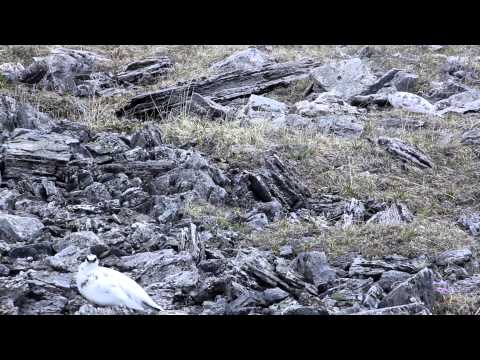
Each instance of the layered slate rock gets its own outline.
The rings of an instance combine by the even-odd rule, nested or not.
[[[122,108],[117,111],[117,116],[131,116],[141,118],[149,115],[154,116],[165,115],[182,107],[194,92],[209,98],[222,106],[235,99],[247,97],[253,94],[261,94],[272,90],[277,87],[283,87],[308,77],[308,71],[319,64],[310,59],[304,60],[273,64],[265,64],[257,69],[243,70],[234,70],[213,75],[207,78],[196,79],[186,83],[182,83],[156,91],[135,96]]]
[[[53,133],[47,134],[34,130],[30,131],[20,131],[9,140],[3,144],[1,148],[3,165],[5,169],[3,175],[6,179],[13,178],[23,178],[42,177],[61,178],[65,170],[66,164],[74,158],[74,153],[79,147],[79,140],[65,135]]]
[[[123,70],[116,75],[116,81],[123,85],[129,85],[133,84],[138,85],[146,85],[154,83],[158,77],[164,76],[173,69],[173,64],[170,58],[165,56],[161,56],[157,57],[144,59],[127,64]]]
[[[254,173],[246,171],[235,179],[233,180],[235,188],[234,190],[235,198],[245,197],[246,193],[250,192],[257,201],[268,202],[275,200],[287,209],[294,209],[306,205],[311,195],[310,191],[301,181],[298,174],[275,154],[267,154],[264,159],[264,166]]]
[[[434,165],[432,161],[428,156],[415,146],[412,145],[402,140],[397,138],[379,137],[377,141],[379,145],[385,149],[389,153],[405,162],[413,163],[415,165],[421,168],[432,168]]]
[[[98,95],[103,96],[110,96],[125,93],[125,89],[138,85],[152,84],[159,78],[173,70],[173,63],[167,56],[160,56],[139,60],[126,65],[124,69],[116,74],[109,72],[101,71],[102,67],[111,63],[111,60],[93,52],[66,48],[54,48],[49,55],[42,57],[35,57],[32,64],[25,68],[19,64],[3,64],[0,70],[10,81],[33,85],[44,90],[53,91],[63,94],[70,94],[81,97]]]

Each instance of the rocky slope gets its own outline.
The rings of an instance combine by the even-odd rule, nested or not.
[[[104,266],[112,267],[136,279],[168,314],[331,314],[422,314],[462,312],[466,303],[476,311],[480,292],[480,271],[478,261],[479,216],[476,163],[480,132],[475,128],[476,114],[480,109],[480,91],[471,57],[440,57],[443,61],[436,78],[426,85],[412,69],[396,67],[384,69],[376,65],[373,47],[340,56],[282,61],[267,47],[252,47],[213,61],[205,75],[168,83],[167,78],[180,71],[172,56],[156,54],[115,67],[107,53],[58,47],[25,63],[7,62],[0,66],[4,90],[0,95],[1,169],[0,202],[0,314],[128,314],[127,310],[95,307],[79,296],[73,278],[81,256],[96,253]],[[117,124],[134,124],[113,130],[86,122],[86,111],[59,116],[55,106],[50,110],[33,100],[43,94],[70,101],[78,108],[95,101],[113,104],[108,110]],[[216,128],[213,139],[190,127],[178,142],[181,126],[192,119],[203,129]],[[424,48],[420,52],[437,54],[442,48]],[[246,135],[261,141],[243,142]],[[342,186],[342,175],[347,174],[347,184]],[[230,140],[228,149],[220,146]]]

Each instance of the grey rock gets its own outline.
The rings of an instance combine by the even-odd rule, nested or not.
[[[335,93],[331,92],[325,92],[320,94],[312,101],[305,100],[295,103],[294,108],[295,113],[305,117],[315,117],[334,114],[339,115],[357,115],[361,113],[357,108],[348,104],[345,100]]]
[[[357,96],[361,96],[374,95],[378,92],[379,93],[384,92],[389,93],[396,88],[391,86],[392,85],[392,81],[397,74],[401,71],[401,69],[393,68],[388,71],[382,75],[372,84],[364,91]],[[351,97],[350,101],[353,99]]]
[[[7,277],[0,277],[0,315],[19,315],[18,301],[28,290],[28,285],[25,279],[25,275],[21,274],[20,275]]]
[[[283,290],[277,287],[277,288],[266,289],[263,293],[264,300],[265,300],[268,305],[270,305],[281,301],[285,299],[289,296],[289,294]]]
[[[289,162],[283,161],[275,154],[267,154],[264,158],[264,165],[254,173],[246,172],[233,181],[235,187],[233,200],[240,202],[245,199],[247,193],[251,192],[254,199],[264,202],[270,202],[274,199],[281,204],[285,209],[292,210],[306,204],[311,196],[310,190],[304,185],[299,176]]]
[[[293,258],[294,254],[294,251],[292,246],[290,245],[285,245],[279,248],[279,256],[283,257],[284,258]]]
[[[246,70],[244,71],[256,70],[266,65],[274,63],[274,60],[270,56],[259,50],[255,48],[248,48],[248,49],[237,52],[229,56],[223,60],[216,62],[211,65],[211,69],[212,69],[218,72],[225,72],[239,70]]]
[[[4,211],[13,210],[14,208],[15,203],[16,199],[20,197],[20,195],[16,190],[2,189],[0,191],[0,211]]]
[[[434,274],[432,270],[427,268],[422,270],[412,277],[396,286],[382,301],[379,306],[382,307],[388,307],[404,305],[414,302],[422,302],[430,309],[433,307],[436,297],[433,284]]]
[[[76,95],[82,94],[81,90],[77,85],[78,80],[85,74],[89,74],[95,71],[99,64],[107,62],[109,60],[93,52],[62,48],[57,48],[52,50],[50,56],[34,58],[34,62],[21,73],[19,80],[26,83],[35,84],[40,88],[58,92],[62,94],[67,93],[72,93]]]
[[[85,188],[84,193],[85,197],[87,198],[90,203],[95,204],[99,203],[99,202],[111,200],[111,196],[106,186],[103,184],[96,182],[95,182]]]
[[[85,145],[88,149],[98,155],[109,155],[121,153],[130,150],[130,148],[125,142],[118,134],[110,133],[100,133],[95,137],[93,141]]]
[[[73,156],[74,150],[79,143],[77,139],[72,138],[68,136],[57,134],[45,134],[34,130],[19,133],[2,145],[2,149],[4,158],[5,170],[3,174],[4,178],[8,179],[12,178],[16,179],[23,178],[31,179],[33,177],[53,177],[60,176],[65,167],[67,162],[71,160]]]
[[[5,214],[0,214],[0,238],[10,243],[31,241],[35,239],[35,237],[39,235],[44,227],[44,225],[37,218],[31,217],[27,217]]]
[[[381,120],[379,123],[380,126],[386,129],[397,129],[416,130],[425,127],[426,122],[418,119],[402,118],[393,117],[389,117]]]
[[[156,195],[169,195],[175,193],[179,193],[192,192],[197,197],[215,204],[222,203],[227,195],[226,191],[223,187],[228,183],[228,179],[224,175],[221,170],[209,164],[207,160],[197,152],[189,153],[179,166],[163,175],[156,178],[152,181],[151,192]]]
[[[17,102],[15,99],[5,95],[0,95],[0,130],[8,131],[10,132],[17,128],[30,129],[51,130],[54,125],[53,121],[49,116],[34,109],[31,105]]]
[[[12,258],[26,258],[31,257],[34,259],[38,258],[41,255],[53,255],[54,251],[51,243],[38,243],[34,244],[16,247],[12,248],[7,255]]]
[[[480,129],[473,129],[467,131],[463,133],[461,138],[461,142],[466,145],[480,145]]]
[[[205,77],[186,82],[180,82],[175,85],[163,88],[152,92],[140,94],[134,97],[124,106],[116,112],[117,116],[133,116],[139,118],[163,116],[173,112],[179,112],[184,106],[186,100],[195,92],[214,101],[219,104],[226,105],[231,102],[255,94],[261,94],[272,90],[278,87],[284,87],[308,77],[308,72],[319,64],[311,59],[304,59],[297,61],[293,61],[276,64],[264,65],[256,70],[234,70],[215,74],[209,77]]]
[[[459,221],[461,225],[462,225],[469,230],[470,234],[474,236],[480,235],[480,213],[474,212],[476,213],[465,214],[460,217]]]
[[[69,245],[53,256],[51,256],[46,259],[46,263],[55,270],[63,272],[70,272],[72,273],[77,271],[80,264],[81,263],[80,258],[90,254],[90,248],[81,248],[75,245]]]
[[[308,252],[300,253],[294,261],[292,265],[294,269],[304,276],[307,281],[313,283],[318,288],[324,288],[329,283],[333,281],[336,277],[336,273],[328,264],[326,256],[323,252],[312,251]]]
[[[358,276],[366,278],[371,277],[375,278],[379,278],[384,272],[393,268],[394,266],[384,261],[378,260],[367,260],[360,257],[356,257],[353,261],[349,269],[349,276],[352,277],[358,277]]]
[[[389,153],[394,156],[399,158],[405,162],[410,162],[422,168],[432,168],[433,164],[432,160],[424,153],[420,150],[414,146],[402,140],[397,138],[379,137],[377,141],[379,145],[383,147]]]
[[[325,299],[330,299],[333,303],[335,307],[344,308],[355,306],[360,306],[364,300],[366,292],[370,289],[374,282],[372,278],[364,279],[342,278],[336,280],[333,286],[327,290],[324,294]]]
[[[470,80],[474,80],[477,78],[476,69],[470,64],[470,60],[468,57],[452,56],[448,56],[440,71],[447,75],[452,75],[462,80],[466,79]]]
[[[338,116],[324,116],[316,118],[314,122],[314,126],[324,133],[331,134],[342,137],[359,137],[363,132],[364,128],[363,124],[359,123],[354,116],[344,115],[340,115]]]
[[[376,52],[374,48],[370,46],[366,46],[359,50],[358,55],[360,59],[369,58],[371,58],[375,53]]]
[[[170,58],[163,56],[150,58],[130,63],[124,68],[124,70],[116,75],[116,80],[121,84],[127,84],[146,85],[154,83],[157,78],[165,75],[173,70],[173,64]]]
[[[360,95],[366,91],[376,82],[376,78],[366,64],[360,58],[354,58],[346,60],[342,60],[329,63],[316,68],[311,71],[311,76],[316,85],[317,85],[325,91],[331,92],[347,100],[353,96]]]
[[[9,275],[10,274],[10,270],[6,265],[0,264],[0,277],[5,277]]]
[[[269,223],[268,220],[267,216],[263,213],[260,213],[253,215],[247,219],[247,225],[253,229],[257,231],[259,231],[263,229]]]
[[[405,305],[401,305],[376,309],[362,311],[352,314],[355,315],[432,315],[431,311],[421,302],[416,302],[418,303],[413,303]]]
[[[206,97],[194,92],[191,98],[187,104],[189,111],[201,117],[204,117],[210,119],[227,119],[233,115],[233,109],[227,106],[224,106],[214,101],[210,98]]]
[[[249,99],[246,105],[239,111],[238,118],[242,119],[242,123],[254,123],[258,121],[271,121],[276,119],[285,117],[285,116],[288,111],[288,105],[273,99],[263,96],[252,94]]]
[[[382,289],[386,292],[390,292],[393,287],[397,284],[406,280],[412,276],[408,272],[393,270],[388,270],[384,272],[383,272],[377,284],[382,287]]]
[[[450,290],[455,293],[466,294],[478,294],[480,290],[480,275],[476,274],[468,278],[457,281],[451,286]]]
[[[393,77],[392,81],[392,85],[396,88],[397,91],[404,92],[413,92],[417,86],[418,76],[404,71],[400,71]]]
[[[399,203],[397,202],[388,207],[387,209],[379,212],[372,216],[367,222],[367,224],[372,223],[376,223],[386,225],[398,225],[411,222],[414,220],[414,216],[406,206],[405,204]]]
[[[460,249],[456,250],[451,250],[441,253],[437,256],[435,261],[437,265],[441,266],[445,266],[453,264],[458,265],[463,265],[472,259],[472,251],[469,249]]]
[[[8,80],[12,82],[13,82],[17,81],[21,74],[25,69],[23,65],[19,63],[5,63],[0,65],[0,74]]]
[[[453,95],[446,99],[438,101],[435,105],[435,111],[441,115],[452,112],[455,113],[464,114],[470,112],[478,112],[480,109],[480,91],[476,90],[470,90]]]
[[[426,99],[434,103],[435,103],[448,98],[456,94],[469,91],[470,89],[466,86],[457,82],[453,79],[448,79],[445,81],[437,82],[431,82],[429,88],[424,95]],[[438,105],[434,105],[438,110],[441,107],[445,108],[449,106],[448,104],[444,103]]]
[[[93,246],[101,245],[105,246],[105,243],[94,233],[90,231],[80,231],[78,232],[72,233],[63,239],[58,241],[53,244],[53,249],[57,252],[59,252],[66,248],[70,246],[76,246],[81,249],[95,247]]]
[[[131,142],[132,147],[140,147],[146,149],[152,149],[156,147],[156,146],[160,146],[163,142],[163,135],[161,129],[156,125],[152,124],[148,124],[148,125],[137,131],[132,135]]]
[[[372,107],[370,106],[384,107],[389,104],[388,98],[388,94],[384,93],[375,93],[377,94],[363,95],[359,95],[353,96],[350,100],[350,104],[357,107]]]

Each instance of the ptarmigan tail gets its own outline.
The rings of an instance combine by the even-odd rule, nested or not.
[[[147,307],[158,311],[164,311],[164,309],[155,303],[153,300],[149,299],[150,300],[143,301],[142,304]]]

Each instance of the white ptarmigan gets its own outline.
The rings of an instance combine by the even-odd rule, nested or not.
[[[81,295],[94,304],[102,306],[121,306],[140,311],[148,309],[148,308],[163,311],[163,309],[152,300],[142,287],[133,280],[125,275],[115,270],[108,268],[99,266],[99,261],[96,255],[89,254],[86,259],[79,267],[76,277],[76,281],[77,287]]]

